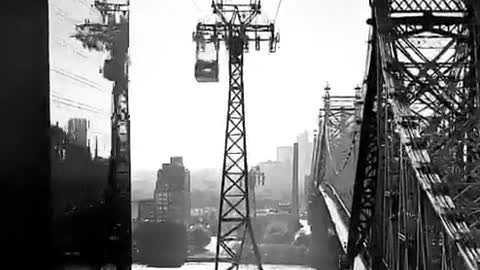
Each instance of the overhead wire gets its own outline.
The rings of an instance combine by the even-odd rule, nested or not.
[[[274,18],[274,22],[276,22],[279,12],[282,2],[282,0],[279,0],[278,6],[277,7],[276,14]]]

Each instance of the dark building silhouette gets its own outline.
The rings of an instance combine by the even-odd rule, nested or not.
[[[88,143],[88,131],[90,124],[90,123],[87,119],[73,118],[68,121],[68,135],[72,143],[81,146],[89,146]]]
[[[156,208],[156,217],[158,222],[162,222],[167,221],[181,224],[188,225],[190,221],[190,172],[183,166],[183,157],[172,157],[170,163],[163,164],[161,169],[157,171],[157,179],[154,197]]]
[[[138,202],[138,216],[133,233],[133,239],[135,247],[134,256],[134,260],[143,264],[159,267],[179,267],[185,262],[187,255],[187,227],[190,223],[190,173],[184,166],[182,157],[172,157],[169,163],[162,164],[162,168],[158,170],[153,199],[144,200]]]
[[[137,220],[142,222],[153,221],[155,220],[155,200],[151,199],[148,199],[144,200],[138,201],[138,215]]]
[[[57,126],[53,126],[50,131],[51,147],[50,151],[51,177],[50,181],[51,187],[53,242],[55,260],[60,262],[74,259],[65,254],[75,254],[75,260],[87,263],[98,263],[102,261],[103,241],[107,238],[106,229],[107,220],[105,218],[107,214],[104,201],[104,196],[107,185],[108,171],[108,160],[100,158],[92,158],[90,150],[87,146],[72,143],[66,131]]]

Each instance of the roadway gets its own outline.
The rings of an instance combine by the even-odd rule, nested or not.
[[[348,233],[349,228],[346,223],[347,222],[345,217],[349,217],[350,214],[333,186],[326,184],[319,186],[319,190],[325,202],[330,218],[331,218],[336,235],[345,254],[347,253]],[[353,270],[365,270],[369,269],[363,258],[359,256],[357,256],[354,261],[354,266]]]

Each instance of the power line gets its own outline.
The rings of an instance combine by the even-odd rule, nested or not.
[[[108,114],[105,110],[99,109],[84,103],[78,102],[52,93],[52,103],[56,105],[62,105],[79,109],[83,111],[87,111],[93,113],[107,116]]]
[[[61,75],[69,78],[78,82],[89,86],[101,92],[105,92],[107,90],[102,88],[99,84],[89,79],[75,73],[73,73],[64,69],[55,67],[52,67],[51,70],[52,71]]]
[[[282,3],[282,0],[279,0],[279,5],[278,3],[276,14],[274,18],[274,22],[276,22],[277,17]]]

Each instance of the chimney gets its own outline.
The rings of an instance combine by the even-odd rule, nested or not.
[[[292,169],[293,173],[292,180],[292,201],[291,205],[292,209],[292,213],[297,221],[299,218],[299,205],[298,184],[298,143],[294,143],[293,150],[293,164]]]
[[[95,136],[95,154],[94,152],[95,159],[98,159],[98,136]]]

